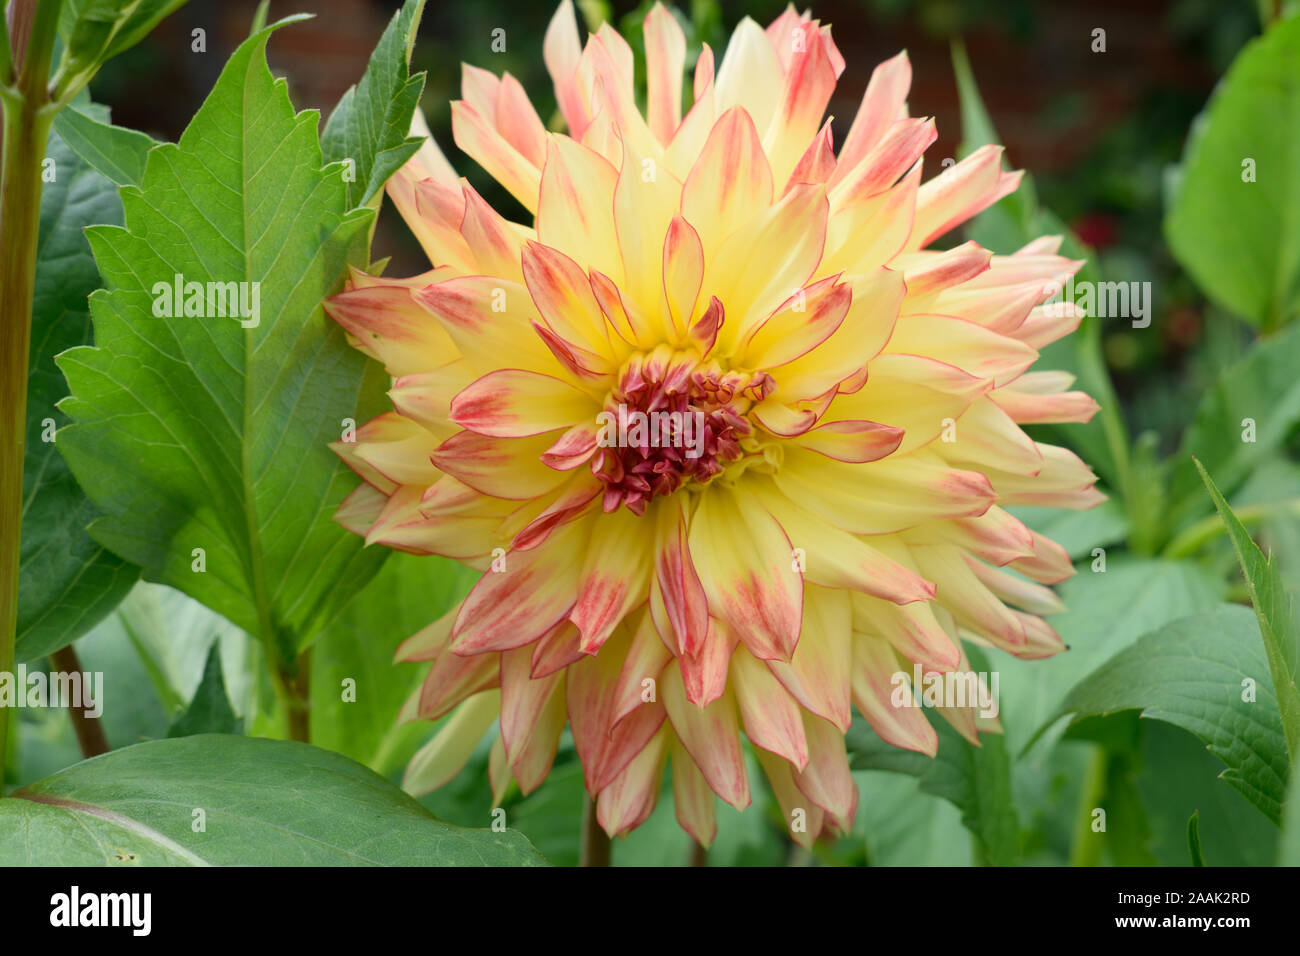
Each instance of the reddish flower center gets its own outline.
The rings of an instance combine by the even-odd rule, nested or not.
[[[724,370],[716,361],[703,362],[695,352],[675,352],[665,344],[650,353],[634,355],[625,363],[617,386],[609,394],[599,421],[598,448],[590,463],[593,473],[606,485],[601,506],[607,514],[623,505],[640,516],[653,496],[671,494],[690,481],[705,483],[723,471],[725,464],[743,457],[742,441],[753,433],[745,415],[751,406],[771,393],[775,386],[768,374]]]

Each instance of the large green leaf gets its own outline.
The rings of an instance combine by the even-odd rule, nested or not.
[[[406,0],[383,34],[370,60],[367,71],[359,83],[346,92],[331,115],[322,134],[321,144],[327,161],[350,162],[348,189],[349,200],[354,207],[369,203],[391,175],[419,149],[422,139],[408,136],[424,83],[424,74],[409,76],[411,48],[426,0]]]
[[[1300,659],[1300,629],[1297,625],[1292,595],[1288,592],[1274,563],[1262,553],[1225,500],[1201,463],[1197,461],[1197,467],[1215,505],[1227,528],[1239,561],[1255,611],[1272,681],[1276,689],[1278,705],[1288,751],[1292,760],[1300,759],[1300,693],[1297,689],[1298,663]]]
[[[394,651],[399,643],[442,615],[465,595],[478,573],[445,559],[394,553],[364,590],[326,626],[312,648],[312,743],[342,753],[384,774],[406,763],[431,730],[427,721],[397,725],[398,714],[409,695],[419,687],[426,667],[409,663],[394,664]]]
[[[342,756],[300,743],[218,735],[201,735],[139,744],[87,761],[19,790],[0,803],[0,865],[535,865],[544,861],[518,833],[465,829],[440,822],[408,796],[376,774]]]
[[[1059,712],[1080,717],[1139,709],[1144,716],[1174,724],[1196,735],[1229,767],[1221,776],[1274,821],[1278,821],[1287,778],[1288,760],[1276,694],[1260,644],[1258,630],[1249,609],[1227,604],[1212,611],[1178,619],[1150,633],[1120,653],[1073,688]]]
[[[53,653],[90,629],[124,597],[140,571],[91,539],[84,529],[97,515],[57,450],[64,434],[53,430],[67,420],[55,405],[68,394],[67,384],[55,363],[56,354],[91,341],[91,325],[87,297],[99,287],[99,277],[82,229],[88,224],[121,222],[121,205],[113,185],[79,159],[56,133],[50,139],[46,155],[53,160],[54,179],[43,186],[28,390],[16,659],[26,662]]]
[[[122,189],[126,228],[100,227],[88,231],[107,289],[91,298],[97,346],[70,350],[59,359],[73,392],[62,406],[76,423],[64,431],[59,444],[86,492],[106,516],[90,526],[94,538],[144,568],[147,579],[168,583],[216,610],[286,659],[310,640],[316,628],[367,582],[384,558],[330,519],[353,481],[325,445],[340,436],[343,420],[379,408],[381,374],[344,341],[343,331],[324,316],[321,301],[341,287],[348,265],[363,266],[372,209],[351,210],[338,164],[322,167],[315,112],[294,113],[284,82],[271,77],[264,50],[275,25],[252,36],[237,49],[179,143],[151,150],[141,186]],[[247,316],[166,316],[164,293],[178,275],[190,283],[241,283]]]
[[[1258,326],[1277,327],[1300,312],[1300,52],[1300,18],[1292,18],[1275,25],[1242,51],[1210,101],[1206,117],[1188,143],[1180,184],[1164,227],[1173,253],[1209,297]],[[1254,161],[1254,181],[1246,181],[1244,162]]]

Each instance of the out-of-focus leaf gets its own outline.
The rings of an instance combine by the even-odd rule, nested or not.
[[[1245,357],[1226,369],[1203,396],[1180,447],[1179,459],[1170,480],[1168,493],[1173,509],[1171,520],[1177,525],[1210,511],[1193,458],[1199,459],[1228,497],[1252,475],[1274,457],[1300,418],[1300,325],[1288,328],[1273,338],[1258,340]],[[1292,496],[1300,492],[1300,488],[1292,488]]]
[[[1209,297],[1259,327],[1275,329],[1300,313],[1300,221],[1294,213],[1300,198],[1300,153],[1296,141],[1300,118],[1300,18],[1279,22],[1241,51],[1207,107],[1208,120],[1188,145],[1179,189],[1164,225],[1170,249]]]
[[[445,559],[393,553],[373,580],[326,626],[312,650],[312,743],[344,754],[384,774],[405,763],[429,734],[430,725],[426,721],[397,726],[398,714],[409,695],[421,685],[424,667],[409,663],[394,664],[394,652],[399,643],[438,618],[465,595],[478,573]]]

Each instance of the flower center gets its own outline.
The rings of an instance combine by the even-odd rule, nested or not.
[[[671,494],[689,482],[704,483],[721,473],[727,463],[740,459],[746,452],[741,443],[754,432],[745,416],[751,406],[773,392],[775,385],[768,374],[726,370],[715,360],[704,362],[696,351],[678,351],[664,344],[650,352],[633,355],[624,364],[617,384],[608,395],[601,416],[597,451],[589,463],[593,473],[606,485],[601,506],[607,514],[623,505],[640,516],[653,496]]]

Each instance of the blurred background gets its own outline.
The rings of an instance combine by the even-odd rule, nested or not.
[[[964,40],[976,80],[1013,166],[1033,174],[1042,204],[1062,217],[1095,251],[1109,279],[1151,282],[1155,291],[1151,331],[1133,332],[1125,322],[1107,323],[1104,347],[1133,434],[1154,431],[1161,451],[1171,452],[1199,394],[1218,369],[1238,358],[1249,338],[1241,322],[1225,315],[1207,323],[1204,301],[1173,263],[1160,234],[1166,168],[1180,158],[1186,131],[1239,48],[1260,29],[1256,6],[1248,0],[1100,0],[1070,4],[1030,0],[821,0],[812,13],[828,24],[848,63],[831,104],[837,141],[841,141],[875,64],[906,48],[914,66],[911,113],[935,116],[940,138],[927,154],[926,179],[956,152],[962,134],[950,47],[955,38]],[[555,7],[551,0],[429,0],[412,66],[429,74],[422,103],[435,137],[457,170],[503,213],[525,219],[519,205],[453,145],[448,102],[459,96],[461,61],[518,77],[546,121],[555,116],[554,95],[540,55],[542,36]],[[93,96],[111,107],[116,122],[174,141],[211,87],[230,51],[247,35],[257,0],[191,0],[142,44],[111,63],[94,82]],[[270,19],[308,11],[316,18],[277,34],[269,53],[273,71],[288,78],[294,103],[326,114],[360,75],[398,0],[272,0]],[[688,65],[706,41],[720,58],[734,24],[747,14],[764,25],[784,10],[784,0],[682,0],[676,10],[689,36]],[[394,257],[388,274],[409,275],[426,269],[419,249],[396,215],[381,215],[374,255]],[[651,4],[614,0],[585,0],[577,5],[588,28],[607,17],[638,45],[641,20]],[[506,29],[506,51],[492,52],[492,33],[498,27]],[[195,29],[203,29],[207,52],[193,51]],[[1094,33],[1105,30],[1105,52],[1094,52]]]

